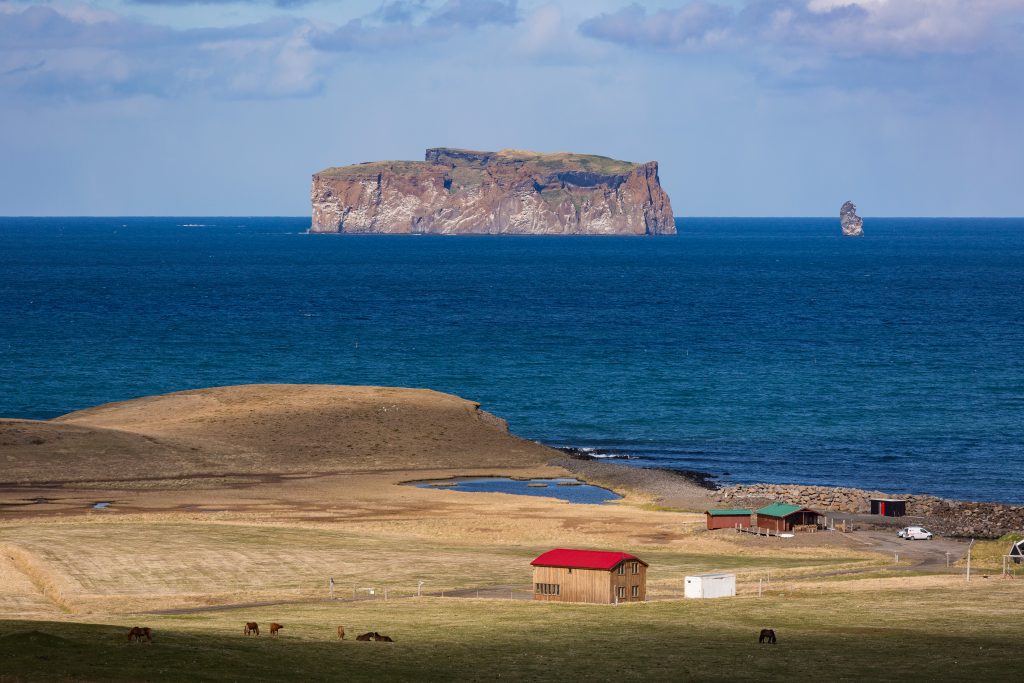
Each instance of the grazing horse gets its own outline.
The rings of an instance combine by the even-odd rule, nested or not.
[[[340,625],[337,628],[337,632],[339,639],[344,640],[345,638],[345,630],[344,626]]]
[[[769,644],[776,644],[777,640],[776,635],[773,629],[761,629],[758,642],[762,644],[766,642]]]
[[[136,627],[138,626],[130,628],[128,635],[128,640],[130,641],[135,640],[141,642],[143,638],[152,643],[151,630],[149,627]]]
[[[357,636],[356,641],[370,641],[393,642],[393,639],[385,635],[380,634],[377,632],[369,632]]]
[[[253,634],[259,637],[260,633],[258,623],[254,622],[247,622],[244,627],[243,634],[247,636]]]
[[[277,636],[279,631],[284,625],[276,623],[271,623],[270,628],[270,634],[273,636]]]

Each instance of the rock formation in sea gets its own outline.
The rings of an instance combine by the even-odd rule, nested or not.
[[[863,236],[863,219],[857,215],[855,203],[847,200],[842,206],[840,210],[840,218],[842,233],[843,235],[852,237]]]
[[[670,199],[660,185],[657,162],[631,163],[598,156],[567,153],[540,153],[517,150],[486,152],[444,148],[427,149],[424,161],[379,161],[326,169],[312,176],[312,233],[628,235],[676,234]]]

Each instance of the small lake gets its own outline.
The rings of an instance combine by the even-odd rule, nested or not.
[[[553,498],[579,504],[601,504],[620,499],[622,496],[603,488],[583,483],[571,478],[562,478],[519,480],[495,477],[454,479],[417,482],[411,483],[419,488],[431,488],[470,492],[492,492]]]

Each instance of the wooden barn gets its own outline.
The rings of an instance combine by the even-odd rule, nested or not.
[[[805,507],[781,503],[775,503],[755,511],[757,528],[779,532],[790,532],[796,527],[817,525],[820,513]]]
[[[906,505],[907,501],[903,499],[883,498],[870,498],[870,514],[893,517],[900,517],[906,515]]]
[[[749,527],[751,522],[752,510],[748,509],[711,509],[705,511],[707,527],[708,530],[727,528],[733,529],[739,526],[744,528]]]
[[[628,553],[569,549],[560,549],[547,551],[532,561],[535,600],[609,604],[621,602],[639,602],[646,600],[646,572],[649,564]]]

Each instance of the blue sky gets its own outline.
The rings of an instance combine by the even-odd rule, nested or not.
[[[308,215],[310,174],[323,167],[376,159],[419,159],[429,146],[588,152],[637,161],[658,160],[677,215],[836,215],[843,200],[854,199],[864,216],[1019,216],[1024,174],[1024,0],[561,0],[55,0],[51,2],[0,0],[0,215]]]

